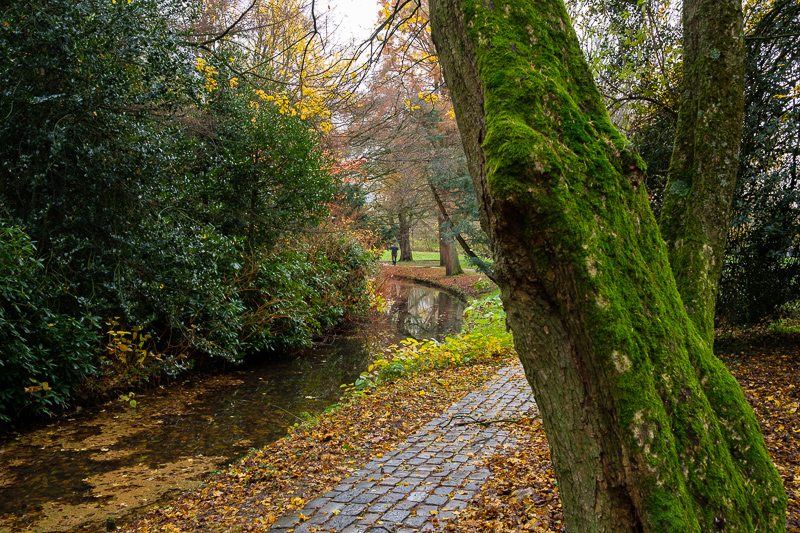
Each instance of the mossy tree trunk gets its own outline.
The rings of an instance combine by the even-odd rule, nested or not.
[[[779,531],[784,529],[786,496],[753,414],[735,380],[716,358],[684,308],[670,268],[667,252],[641,181],[643,165],[611,123],[560,0],[533,2],[522,0],[430,0],[433,37],[451,94],[481,209],[481,221],[492,242],[495,273],[520,358],[542,412],[569,532],[660,532]]]
[[[722,269],[730,215],[730,206],[735,189],[744,109],[745,59],[741,0],[685,0],[683,4],[683,89],[675,144],[671,161],[660,220],[661,232],[667,244],[670,261],[687,312],[708,344],[712,346],[716,294]]]

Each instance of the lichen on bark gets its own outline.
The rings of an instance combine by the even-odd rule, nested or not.
[[[779,531],[785,523],[785,495],[752,413],[735,381],[717,360],[684,309],[669,264],[666,249],[641,184],[642,164],[610,122],[561,2],[431,0],[433,36],[451,94],[482,211],[481,220],[492,241],[496,275],[519,355],[542,412],[570,531]]]
[[[715,299],[722,269],[731,203],[736,185],[739,149],[743,122],[745,58],[741,0],[685,0],[683,11],[684,37],[683,63],[684,79],[675,143],[669,170],[660,222],[679,290],[688,313],[709,345],[713,344]]]

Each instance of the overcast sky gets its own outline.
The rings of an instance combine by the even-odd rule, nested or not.
[[[374,27],[377,17],[377,13],[379,9],[377,0],[316,0],[327,9],[328,5],[331,7],[333,19],[342,22],[339,31],[345,35],[341,36],[346,39],[351,35],[357,39],[362,40],[369,36]]]

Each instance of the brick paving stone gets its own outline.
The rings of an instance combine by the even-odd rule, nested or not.
[[[354,503],[349,505],[342,509],[341,514],[350,515],[360,515],[366,510],[367,504]]]
[[[362,493],[362,491],[358,489],[350,489],[343,492],[331,500],[335,502],[340,503],[350,502],[354,498]]]
[[[375,503],[369,506],[368,510],[368,514],[373,513],[379,513],[381,514],[387,511],[392,507],[392,503],[386,502],[378,502],[380,503]]]
[[[359,526],[369,526],[376,523],[380,518],[383,514],[373,513],[369,513],[359,518],[357,522]]]
[[[417,510],[416,508],[417,514],[426,516],[427,517],[431,517],[430,512],[433,511],[438,511],[439,507],[440,506],[434,505],[422,505],[417,508]]]
[[[343,503],[331,502],[318,510],[317,513],[324,514],[328,514],[334,511],[340,511],[346,506]],[[306,508],[304,507],[302,511],[305,516],[310,516],[305,514]]]
[[[316,509],[324,506],[330,502],[329,498],[319,497],[312,500],[306,504],[304,508],[309,509]]]
[[[434,491],[434,494],[439,495],[446,496],[451,494],[455,491],[455,487],[442,486],[438,486]]]
[[[275,528],[291,528],[299,521],[299,517],[296,515],[292,515],[280,519],[272,525]]]
[[[409,510],[413,509],[418,506],[420,502],[416,501],[412,501],[405,499],[396,504],[394,507],[396,509],[405,510]]]
[[[406,499],[409,501],[416,502],[421,502],[425,500],[428,496],[428,492],[416,491],[418,492],[413,492],[408,495]]]
[[[425,499],[425,503],[431,505],[435,505],[440,506],[446,503],[449,499],[448,497],[439,495],[432,495]]]
[[[405,525],[413,528],[417,528],[421,526],[428,520],[428,516],[414,515],[416,516],[411,516],[406,519],[403,523]]]
[[[335,531],[340,531],[357,520],[356,516],[340,514],[328,522],[324,524],[324,527],[328,529],[332,529]]]
[[[363,526],[359,524],[360,525],[351,525],[346,528],[341,532],[343,533],[367,533],[369,529],[367,526]]]
[[[394,488],[393,491],[399,493],[404,494],[408,494],[416,490],[416,484],[408,483],[404,484]]]
[[[388,492],[380,497],[378,500],[379,503],[385,503],[383,502],[394,503],[398,502],[404,498],[406,494],[394,492]]]
[[[309,518],[305,523],[306,524],[318,526],[329,520],[333,515],[328,514],[316,513]]]
[[[296,533],[302,533],[317,527],[326,532],[332,530],[343,533],[369,533],[384,531],[407,533],[433,530],[431,510],[439,511],[435,518],[442,519],[454,516],[453,512],[464,508],[491,473],[482,466],[482,458],[516,446],[508,431],[494,424],[484,428],[474,425],[455,426],[455,422],[519,416],[528,410],[534,402],[520,365],[503,368],[483,387],[469,394],[454,404],[441,416],[431,421],[379,459],[374,459],[352,474],[332,490],[306,504],[300,511],[308,520],[299,525],[298,515],[283,518],[273,525],[271,533],[284,533],[294,527]]]
[[[372,492],[366,492],[359,495],[351,500],[355,503],[364,504],[369,503],[380,497],[380,494]]]
[[[410,513],[409,511],[405,510],[391,510],[384,514],[381,521],[392,523],[398,523],[403,521]]]
[[[446,510],[457,510],[464,509],[468,504],[468,500],[459,500],[454,498],[447,503],[443,508]]]
[[[385,494],[385,493],[390,491],[392,487],[387,485],[378,485],[380,486],[375,486],[369,489],[367,492],[376,494],[380,495]]]

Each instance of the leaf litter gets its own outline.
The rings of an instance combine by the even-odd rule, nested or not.
[[[800,533],[800,418],[797,411],[800,406],[800,386],[797,381],[800,364],[800,334],[776,334],[764,327],[747,330],[717,331],[716,353],[739,382],[758,419],[769,452],[781,476],[788,496],[787,529],[790,533]],[[541,419],[529,417],[527,423],[507,427],[522,444],[515,449],[487,458],[486,463],[492,475],[466,508],[453,520],[439,524],[440,529],[462,533],[481,532],[564,532],[563,514]]]
[[[265,447],[210,479],[203,488],[184,494],[177,502],[136,519],[125,531],[140,533],[159,531],[265,531],[281,517],[295,513],[307,502],[329,490],[366,463],[384,453],[492,376],[498,366],[512,362],[507,355],[487,364],[434,370],[379,385],[310,422],[292,428],[288,437]],[[520,444],[483,460],[492,474],[466,508],[445,519],[432,512],[429,522],[437,531],[474,532],[564,532],[564,518],[546,437],[535,405],[530,413],[504,426]],[[780,473],[789,498],[787,531],[800,533],[800,422],[797,411],[800,406],[800,394],[795,381],[800,364],[799,335],[777,335],[758,328],[744,332],[718,332],[717,353],[740,383],[759,420],[770,453]]]
[[[305,503],[331,489],[370,460],[380,457],[423,425],[441,414],[453,403],[491,378],[499,367],[511,361],[506,352],[480,364],[456,368],[437,369],[381,385],[351,397],[348,401],[310,421],[291,428],[287,437],[256,451],[240,462],[209,478],[203,487],[186,493],[170,506],[157,509],[134,520],[123,531],[140,533],[160,531],[265,531],[282,516],[297,512]]]

